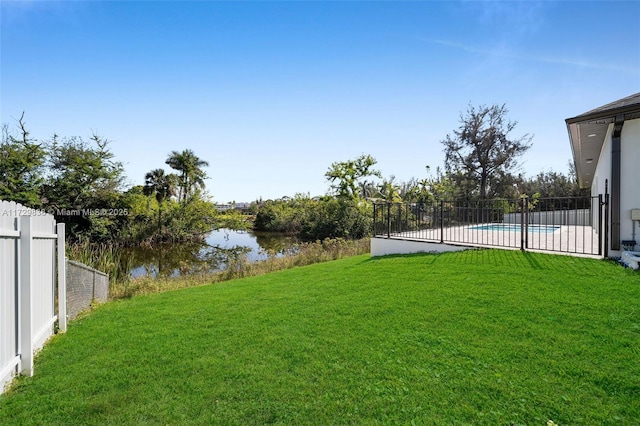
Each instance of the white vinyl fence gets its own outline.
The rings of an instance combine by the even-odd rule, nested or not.
[[[66,331],[66,301],[64,224],[56,224],[53,216],[40,211],[28,208],[14,202],[0,201],[0,394],[6,385],[16,374],[33,375],[33,356],[53,333],[56,320],[61,331]],[[56,315],[55,305],[57,296],[58,314]]]

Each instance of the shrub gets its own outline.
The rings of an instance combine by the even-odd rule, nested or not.
[[[258,231],[276,232],[297,234],[305,241],[322,240],[326,238],[338,238],[357,239],[366,237],[370,235],[372,223],[372,205],[367,201],[340,198],[326,197],[317,200],[306,198],[297,197],[289,200],[268,201],[261,206],[256,216],[253,228]]]

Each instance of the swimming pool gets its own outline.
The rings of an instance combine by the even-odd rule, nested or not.
[[[502,231],[503,232],[521,232],[521,224],[487,224],[485,225],[480,225],[467,228],[473,230]],[[528,225],[528,231],[535,233],[545,233],[550,234],[561,228],[560,226],[542,225]]]

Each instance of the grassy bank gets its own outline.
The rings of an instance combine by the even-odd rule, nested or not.
[[[569,257],[495,250],[478,250],[437,255],[420,255],[371,259],[366,255],[207,286],[113,301],[70,325],[68,333],[55,337],[36,359],[36,377],[19,379],[15,387],[0,398],[0,424],[324,424],[512,424],[545,425],[550,419],[559,425],[635,425],[640,417],[640,308],[640,275],[607,262]]]
[[[252,262],[244,251],[229,250],[225,255],[225,268],[219,271],[173,277],[142,277],[134,279],[111,280],[110,297],[115,299],[179,289],[226,281],[233,279],[262,275],[299,266],[303,266],[369,253],[370,249],[370,240],[366,238],[361,240],[327,239],[320,241],[299,244],[291,248],[285,255],[278,257],[274,255],[258,262]]]

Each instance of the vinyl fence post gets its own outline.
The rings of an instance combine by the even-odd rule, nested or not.
[[[66,268],[65,245],[65,223],[57,223],[57,261],[58,283],[58,327],[61,332],[65,332],[67,329],[67,315],[66,292]]]
[[[20,263],[19,316],[19,328],[21,367],[20,365],[21,374],[28,376],[33,376],[33,352],[32,329],[32,302],[31,298],[32,282],[32,267],[33,263],[32,248],[32,220],[31,216],[20,216]]]

